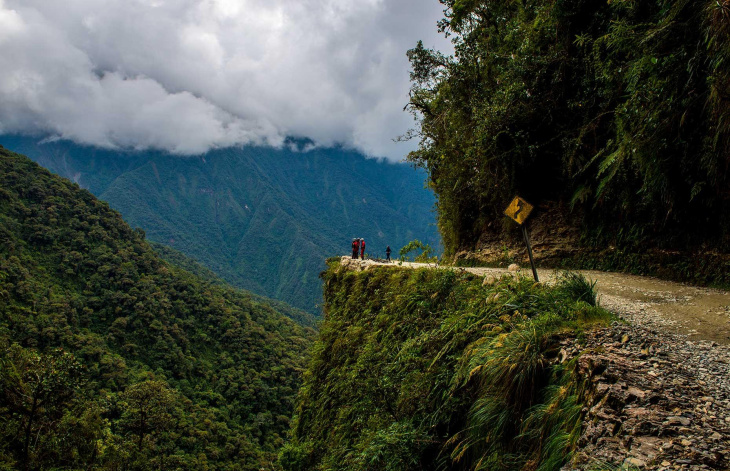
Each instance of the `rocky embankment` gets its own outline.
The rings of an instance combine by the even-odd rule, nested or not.
[[[574,459],[563,470],[730,470],[730,345],[700,338],[725,340],[725,335],[712,335],[726,329],[727,319],[720,305],[729,303],[725,293],[635,276],[587,272],[589,277],[598,278],[598,293],[606,289],[604,306],[621,318],[610,327],[590,332],[581,340],[564,340],[560,354],[561,362],[577,357],[579,371],[589,383],[586,392],[582,433]],[[384,264],[375,261],[343,259],[343,265],[353,270],[364,270]],[[485,283],[503,274],[505,270],[466,268],[472,273],[485,277]],[[425,264],[393,263],[389,265],[416,268],[429,267]],[[541,270],[540,278],[550,282],[555,278],[550,272]]]
[[[591,332],[582,344],[567,341],[561,353],[564,358],[578,356],[578,370],[590,380],[578,453],[566,470],[589,469],[602,464],[623,465],[625,469],[669,470],[679,469],[730,470],[730,348],[707,341],[690,341],[680,336],[664,334],[647,328],[636,322],[632,324],[617,322],[612,327]]]

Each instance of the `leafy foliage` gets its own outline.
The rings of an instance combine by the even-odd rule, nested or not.
[[[214,284],[225,287],[229,285],[212,271],[180,252],[170,247],[158,243],[150,242],[150,245],[161,258],[171,264],[184,269],[205,281]],[[305,327],[317,328],[318,318],[308,312],[292,307],[284,302],[264,297],[248,292],[243,292],[249,295],[250,299],[254,302],[270,306],[280,313],[285,315],[299,324]]]
[[[584,233],[597,244],[618,243],[633,247],[645,244],[676,248],[705,243],[724,248],[730,237],[728,178],[730,147],[727,58],[730,53],[730,16],[727,1],[649,0],[600,2],[542,0],[527,2],[483,0],[441,0],[447,10],[439,28],[453,39],[456,54],[449,58],[420,44],[409,52],[412,68],[411,109],[418,121],[419,149],[408,158],[429,171],[431,185],[438,195],[439,225],[448,253],[474,246],[482,233],[503,231],[499,222],[505,205],[517,192],[536,204],[554,200],[572,208],[583,221]],[[630,237],[619,242],[616,227],[623,227]]]
[[[0,148],[0,408],[0,464],[9,468],[38,469],[258,469],[271,463],[287,429],[306,351],[314,334],[274,310],[266,301],[216,283],[207,282],[161,260],[145,241],[143,231],[130,229],[116,212],[77,185],[53,175],[23,157]]]
[[[8,419],[4,422],[3,441],[8,443],[15,450],[20,462],[25,464],[26,468],[37,469],[50,457],[57,459],[59,453],[54,447],[53,439],[65,431],[67,424],[63,417],[74,403],[74,399],[82,384],[82,367],[71,354],[58,350],[53,350],[43,355],[24,349],[15,343],[2,357],[2,369],[0,373],[0,409]]]
[[[437,258],[433,257],[434,250],[429,244],[425,244],[419,240],[415,239],[404,246],[399,251],[400,259],[404,260],[408,258],[410,253],[420,250],[422,252],[415,256],[415,262],[424,262],[431,261]]]
[[[505,277],[486,287],[475,276],[450,270],[405,270],[392,267],[356,272],[340,269],[335,260],[323,277],[325,284],[325,317],[298,400],[290,441],[280,452],[280,462],[286,470],[320,469],[337,470],[531,469],[556,470],[567,460],[579,437],[582,383],[571,362],[561,364],[556,360],[559,340],[596,324],[603,325],[610,317],[606,311],[573,298],[577,277],[569,277],[553,289],[524,278]],[[593,289],[585,279],[582,286]]]

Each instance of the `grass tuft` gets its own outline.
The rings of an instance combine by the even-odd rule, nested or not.
[[[592,306],[597,306],[596,281],[586,279],[585,275],[575,272],[566,271],[561,273],[558,280],[557,289],[571,299],[575,301],[582,301]]]

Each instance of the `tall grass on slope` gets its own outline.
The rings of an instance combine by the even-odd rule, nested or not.
[[[580,431],[582,379],[576,376],[574,362],[559,363],[559,341],[609,320],[609,314],[595,305],[595,286],[580,276],[563,275],[553,288],[522,278],[505,277],[484,287],[480,278],[450,270],[375,269],[359,273],[340,270],[335,263],[323,276],[325,283],[325,316],[300,395],[290,443],[283,448],[279,461],[286,470],[495,470],[557,470],[569,457]]]
[[[581,379],[575,375],[574,361],[563,364],[556,362],[559,338],[583,329],[591,324],[606,322],[608,313],[579,300],[568,315],[548,311],[529,318],[516,311],[502,328],[506,331],[490,339],[481,339],[468,349],[456,377],[458,384],[471,384],[476,398],[469,411],[466,428],[446,444],[452,446],[450,458],[465,469],[486,470],[529,468],[543,471],[559,469],[574,448],[580,434],[581,408],[579,397],[583,386]],[[593,286],[578,276],[563,277],[552,299],[569,299],[577,293],[582,293],[584,298],[595,301]],[[580,281],[584,289],[578,290]]]
[[[559,292],[571,299],[578,301],[582,301],[592,306],[597,306],[596,281],[590,281],[582,274],[574,272],[566,271],[559,276],[558,286]]]
[[[486,470],[527,468],[539,471],[557,470],[562,466],[575,446],[580,435],[581,407],[579,399],[583,382],[574,376],[574,361],[564,365],[556,363],[558,339],[567,334],[582,330],[591,324],[605,322],[609,316],[606,312],[597,308],[596,283],[589,281],[581,274],[566,272],[560,275],[556,289],[545,298],[554,305],[575,302],[574,307],[568,314],[545,310],[530,318],[516,309],[510,317],[502,316],[504,332],[491,339],[484,337],[468,348],[458,379],[474,385],[477,398],[469,410],[467,428],[450,439],[447,445],[453,445],[450,456],[454,463],[461,463],[465,469]],[[524,305],[513,299],[504,305],[517,308]]]

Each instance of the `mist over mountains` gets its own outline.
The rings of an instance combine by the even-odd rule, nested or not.
[[[434,196],[424,186],[425,174],[405,165],[369,159],[353,151],[334,148],[318,148],[304,152],[291,149],[302,142],[280,149],[257,147],[227,148],[188,158],[157,152],[117,152],[81,146],[67,141],[45,142],[26,137],[0,136],[0,145],[28,156],[53,172],[73,180],[119,211],[131,225],[144,229],[149,240],[175,248],[211,269],[233,285],[280,300],[310,312],[316,312],[322,295],[318,274],[323,270],[325,257],[346,253],[352,236],[366,238],[368,254],[383,254],[387,244],[396,251],[414,238],[440,247],[433,214]]]

